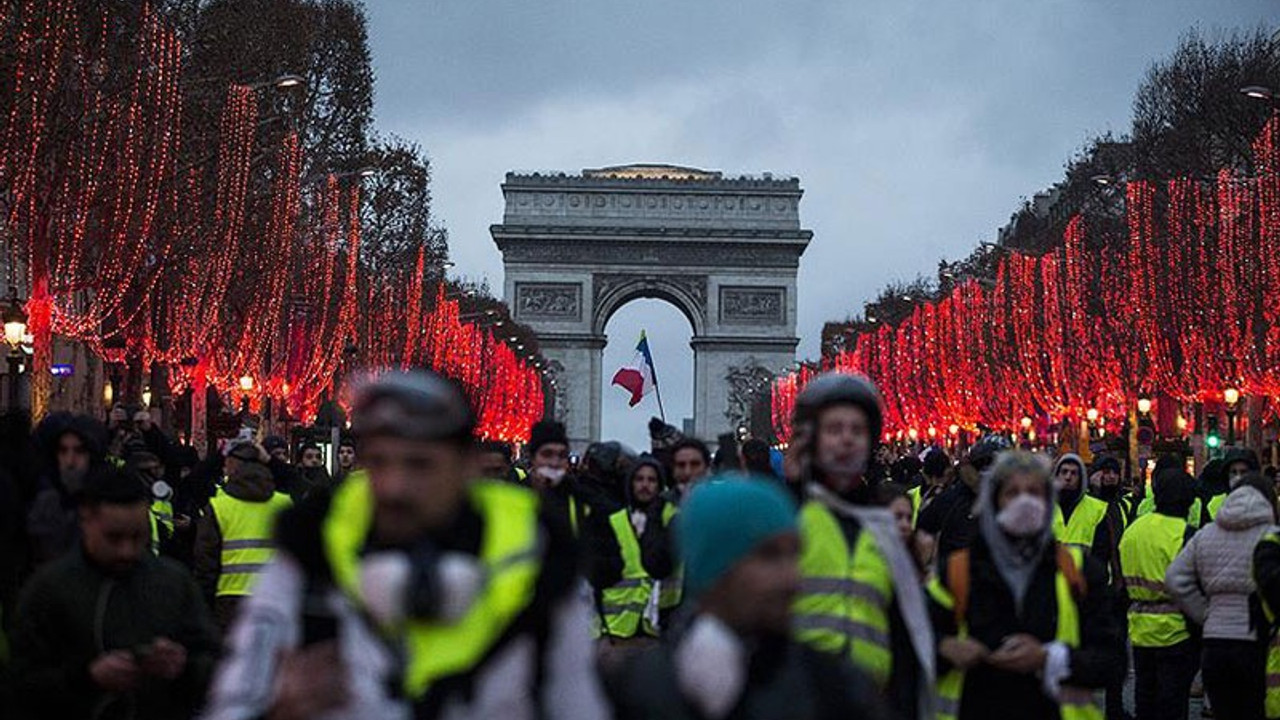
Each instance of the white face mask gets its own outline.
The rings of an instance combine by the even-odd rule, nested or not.
[[[552,487],[558,486],[563,480],[566,474],[565,469],[545,467],[540,467],[535,470],[538,475],[548,481]]]
[[[679,689],[707,717],[717,720],[726,716],[736,705],[746,684],[747,674],[746,668],[747,652],[741,641],[733,631],[717,618],[704,614],[697,618],[674,653]]]
[[[1042,531],[1047,521],[1047,507],[1045,502],[1042,498],[1023,493],[1018,495],[1005,506],[996,516],[996,522],[1000,528],[1011,535],[1022,538],[1031,537]]]

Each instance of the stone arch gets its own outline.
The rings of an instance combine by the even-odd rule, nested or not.
[[[698,279],[705,288],[705,277],[701,278],[678,280],[647,274],[635,275],[615,280],[610,285],[608,280],[596,279],[596,298],[592,324],[592,334],[603,337],[609,321],[616,312],[629,303],[638,299],[658,299],[668,302],[683,314],[689,322],[695,339],[705,334],[706,307],[705,290],[700,294],[696,290]]]
[[[796,345],[796,279],[799,262],[813,234],[800,226],[798,205],[803,192],[797,178],[727,177],[719,172],[648,164],[588,170],[577,176],[560,173],[508,174],[502,188],[506,207],[501,221],[489,230],[504,259],[504,293],[516,320],[532,328],[557,382],[549,394],[556,415],[563,417],[575,450],[600,439],[602,366],[606,324],[621,307],[638,298],[656,298],[670,303],[687,318],[692,329],[694,433],[708,441],[727,431],[731,370],[755,362],[776,372],[793,364]]]

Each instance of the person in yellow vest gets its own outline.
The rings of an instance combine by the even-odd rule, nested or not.
[[[1119,548],[1119,559],[1130,604],[1128,611],[1128,633],[1133,650],[1135,679],[1134,694],[1137,720],[1185,720],[1188,716],[1188,695],[1199,664],[1199,646],[1185,618],[1168,593],[1164,581],[1169,566],[1195,531],[1185,519],[1194,499],[1194,480],[1183,469],[1169,468],[1158,474],[1152,484],[1155,508],[1153,512],[1138,517],[1123,535]]]
[[[951,473],[952,465],[950,457],[940,448],[932,448],[924,454],[921,472],[923,482],[907,490],[907,496],[911,504],[911,523],[913,527],[916,525],[920,512],[947,488]]]
[[[679,595],[662,597],[665,583],[670,582],[679,589],[668,526],[675,515],[675,507],[663,499],[660,493],[665,483],[663,467],[657,459],[643,454],[632,470],[625,486],[626,506],[608,516],[609,533],[603,533],[593,545],[588,565],[588,578],[595,589],[600,627],[602,662],[613,664],[652,644],[661,631],[662,609],[673,609],[678,603]],[[662,600],[667,600],[667,608],[662,607]]]
[[[1245,448],[1230,448],[1223,456],[1221,470],[1224,488],[1234,488],[1240,479],[1252,473],[1258,473],[1261,469],[1257,455],[1252,450]],[[1210,520],[1214,519],[1230,491],[1213,494],[1207,505],[1207,510]]]
[[[310,498],[280,518],[277,554],[264,571],[229,639],[228,653],[215,678],[206,717],[211,720],[253,717],[351,719],[359,718],[481,720],[542,717],[572,720],[598,720],[609,714],[594,667],[589,608],[579,597],[572,534],[547,516],[537,494],[507,482],[473,479],[475,416],[458,386],[431,372],[388,372],[355,389],[351,421],[363,466],[327,497]]]
[[[1268,638],[1268,650],[1266,664],[1266,689],[1264,709],[1267,720],[1280,720],[1280,635],[1277,631],[1277,624],[1280,620],[1280,531],[1273,530],[1264,535],[1258,543],[1253,553],[1253,574],[1267,622]]]
[[[529,486],[539,494],[545,507],[578,537],[581,533],[589,508],[577,496],[577,481],[570,469],[570,447],[564,423],[549,419],[544,419],[534,424],[530,430],[530,438],[526,446],[530,467],[528,478]]]
[[[635,657],[608,683],[618,720],[647,720],[655,718],[699,718],[707,720],[888,720],[891,716],[872,681],[844,658],[816,650],[789,638],[792,601],[799,589],[800,544],[794,502],[777,481],[719,475],[695,488],[684,502],[678,522],[679,555],[687,571],[690,610],[680,627],[665,635],[661,644]]]
[[[286,495],[276,492],[270,470],[259,462],[242,462],[206,506],[197,522],[194,564],[196,578],[211,603],[218,626],[225,633],[234,619],[241,600],[252,593],[258,576],[274,554],[273,532],[277,516],[293,503]]]
[[[1164,580],[1170,596],[1190,620],[1204,627],[1201,660],[1203,683],[1216,717],[1226,720],[1262,717],[1266,691],[1266,643],[1270,634],[1258,603],[1252,560],[1258,542],[1273,529],[1277,518],[1275,488],[1257,472],[1237,479],[1212,523],[1197,532],[1170,565]]]
[[[939,720],[1098,720],[1104,715],[1095,698],[1097,691],[1124,677],[1126,664],[1123,632],[1115,620],[1105,567],[1079,548],[1054,541],[1052,527],[1055,493],[1046,458],[1016,449],[1000,455],[983,479],[977,503],[978,531],[970,547],[950,554],[940,565],[940,573],[928,585],[940,659]]]
[[[1064,544],[1078,547],[1092,554],[1106,565],[1110,564],[1120,537],[1122,524],[1117,511],[1106,502],[1084,492],[1086,468],[1079,456],[1067,453],[1059,457],[1054,466],[1053,474],[1058,500],[1054,513],[1053,531],[1056,539]]]
[[[893,709],[902,718],[933,718],[934,646],[923,594],[913,560],[899,538],[892,514],[883,508],[872,506],[872,492],[864,476],[882,433],[882,399],[872,382],[860,376],[829,372],[810,381],[797,398],[793,424],[793,439],[783,468],[789,485],[805,489],[798,520],[803,546],[801,559],[802,589],[794,607],[795,638],[817,649],[844,655],[873,677],[885,692]]]

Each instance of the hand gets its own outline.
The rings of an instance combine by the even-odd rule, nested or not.
[[[1043,669],[1047,656],[1047,652],[1041,642],[1033,636],[1026,634],[1016,634],[1006,638],[1000,647],[987,658],[988,664],[1007,671],[1022,674],[1032,674]]]
[[[161,637],[153,642],[147,655],[142,658],[141,666],[144,673],[167,680],[173,680],[179,677],[185,669],[187,658],[187,652],[183,646],[166,638]]]
[[[272,720],[290,720],[310,718],[345,705],[348,699],[346,673],[339,654],[336,642],[329,641],[284,654],[279,664],[276,697],[268,717]]]
[[[939,654],[954,666],[962,670],[967,670],[981,663],[991,654],[988,648],[980,642],[971,638],[945,637],[939,645]]]
[[[90,663],[89,672],[92,681],[99,687],[110,692],[123,692],[133,690],[138,683],[140,670],[131,653],[124,650],[115,650],[103,654]]]
[[[797,428],[784,456],[783,467],[784,477],[788,484],[794,485],[804,481],[805,461],[809,454],[812,441],[812,432],[810,426],[806,423]]]

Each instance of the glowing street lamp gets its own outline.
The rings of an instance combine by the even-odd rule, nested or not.
[[[1144,396],[1137,399],[1137,409],[1139,413],[1145,416],[1151,412],[1152,406],[1152,400],[1149,398]]]
[[[1223,392],[1223,398],[1225,403],[1228,407],[1233,409],[1238,403],[1240,399],[1240,391],[1233,387],[1227,387]]]
[[[1089,408],[1086,413],[1086,417],[1089,423],[1096,423],[1099,419],[1100,415],[1098,410],[1095,408]]]
[[[250,375],[246,374],[239,378],[239,387],[244,393],[248,393],[252,391],[254,387],[254,378]]]
[[[27,317],[20,302],[14,293],[5,309],[3,315],[5,340],[12,350],[17,351],[20,347],[27,333]]]
[[[1032,418],[1025,416],[1020,421],[1021,426],[1024,431],[1028,431],[1032,428],[1033,422]]]

